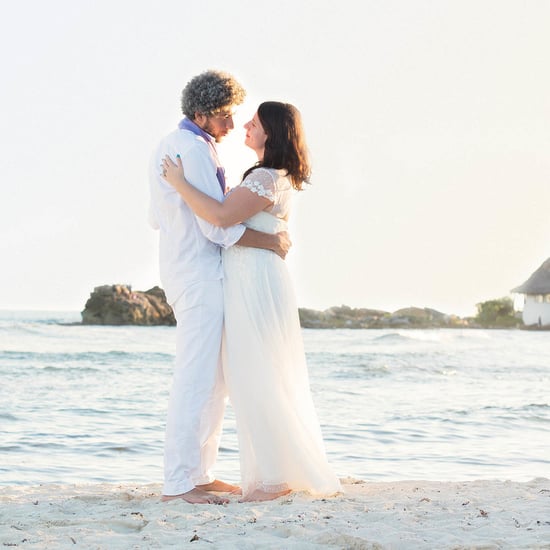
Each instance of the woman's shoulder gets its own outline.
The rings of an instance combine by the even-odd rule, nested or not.
[[[251,179],[278,186],[283,185],[288,181],[286,170],[266,167],[256,167],[248,174],[247,179],[251,178]]]
[[[285,170],[263,167],[256,167],[249,172],[240,185],[256,193],[273,200],[281,193],[291,186],[286,174]]]
[[[278,178],[278,174],[279,170],[272,168],[265,167],[259,166],[252,169],[248,176],[249,177],[256,177],[254,178],[263,177],[263,178],[267,177],[272,178],[270,179],[275,180]]]

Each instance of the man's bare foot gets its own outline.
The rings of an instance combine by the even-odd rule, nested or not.
[[[274,493],[262,491],[261,489],[257,489],[243,499],[239,500],[239,502],[253,502],[268,501],[276,499],[280,497],[289,494],[293,490],[289,489]]]
[[[204,491],[219,492],[234,494],[238,495],[242,494],[241,488],[238,486],[232,485],[217,479],[210,483],[201,485],[197,485],[197,488],[204,490]]]
[[[197,487],[185,493],[177,495],[163,495],[160,500],[164,502],[177,499],[181,499],[189,503],[196,504],[224,504],[229,503],[228,499],[217,496]]]

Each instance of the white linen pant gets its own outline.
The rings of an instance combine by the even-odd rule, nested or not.
[[[172,306],[177,320],[176,337],[176,359],[167,417],[164,459],[164,495],[177,495],[189,491],[197,485],[209,483],[215,479],[210,472],[217,458],[223,419],[227,397],[220,356],[223,325],[223,289],[221,280],[192,283]]]

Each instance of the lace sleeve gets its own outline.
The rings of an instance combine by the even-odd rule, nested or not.
[[[262,197],[264,197],[273,202],[275,201],[275,179],[272,173],[268,170],[264,168],[257,168],[246,177],[240,185],[240,186],[245,187],[251,191]]]

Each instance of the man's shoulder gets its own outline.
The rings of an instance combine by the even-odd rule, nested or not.
[[[202,164],[211,164],[214,162],[208,145],[202,137],[198,136],[193,133],[186,130],[176,129],[161,139],[153,153],[152,158],[153,165],[158,165],[161,159],[167,155],[174,158],[178,153],[181,157],[185,167],[190,162],[198,162]]]
[[[189,149],[195,147],[207,147],[206,143],[202,137],[196,135],[190,131],[177,128],[162,138],[159,144],[159,148],[166,147],[184,147]]]

